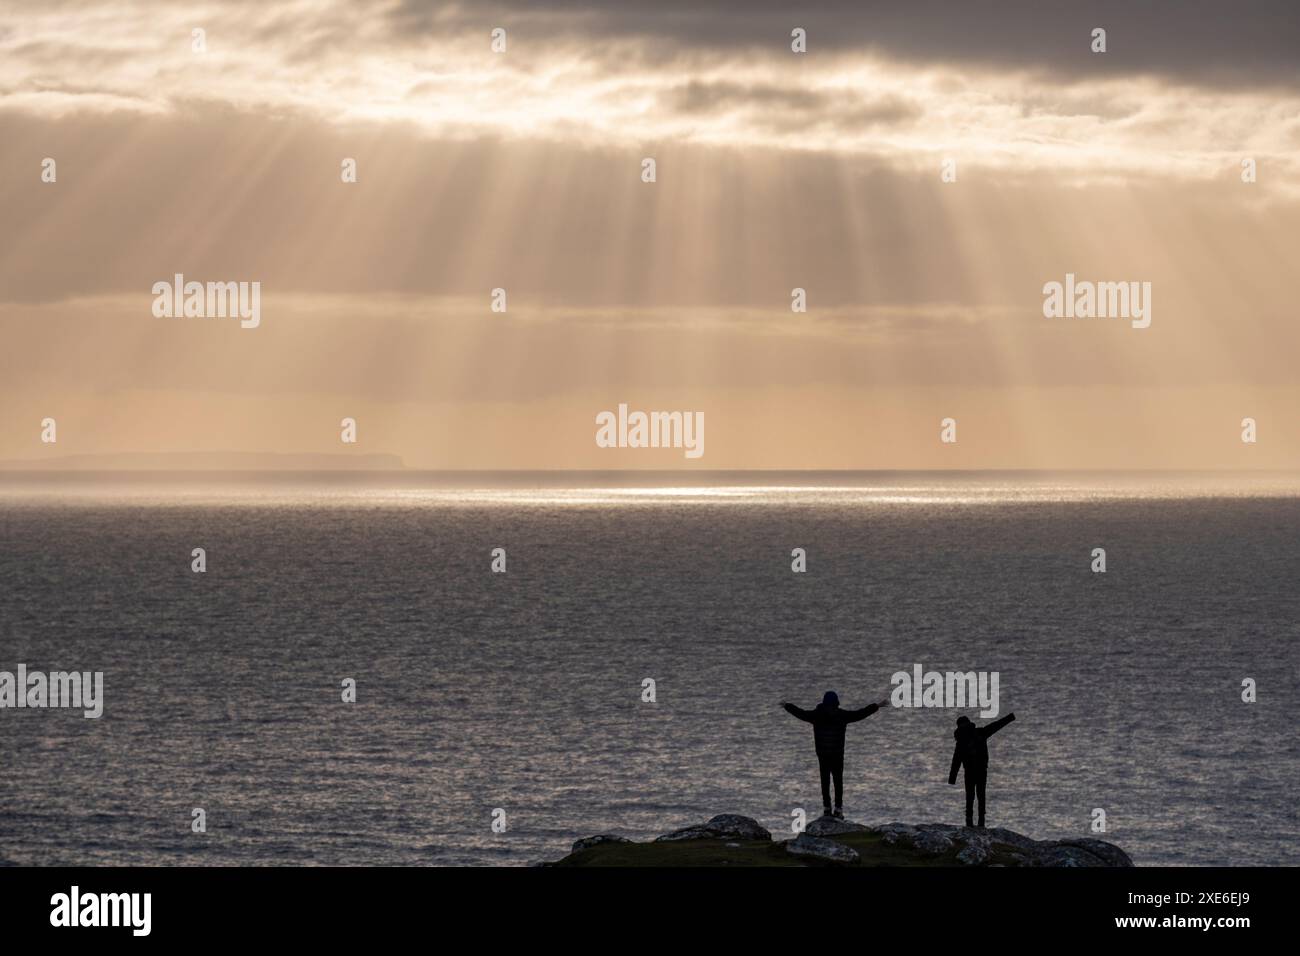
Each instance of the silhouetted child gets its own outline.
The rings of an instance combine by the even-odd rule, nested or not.
[[[815,745],[819,766],[821,789],[825,813],[843,819],[842,805],[843,789],[842,783],[845,730],[847,724],[862,720],[887,704],[887,699],[857,710],[840,710],[838,695],[833,691],[827,691],[821,704],[810,712],[785,701],[780,706],[799,719],[813,724]],[[830,783],[833,778],[835,796],[834,811],[831,806]]]
[[[1014,712],[1005,717],[983,727],[978,727],[968,718],[964,716],[958,718],[954,737],[956,742],[949,777],[949,785],[955,785],[959,767],[964,767],[964,778],[966,803],[965,826],[972,826],[972,812],[974,800],[978,796],[979,809],[978,826],[985,827],[985,795],[988,761],[987,738],[1015,719]]]

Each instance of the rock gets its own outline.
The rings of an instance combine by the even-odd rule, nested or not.
[[[811,822],[802,835],[778,845],[789,854],[811,862],[878,865],[1056,867],[1133,867],[1132,859],[1121,848],[1102,840],[1084,837],[1062,840],[1037,840],[1003,828],[986,829],[945,824],[908,824],[895,822],[873,828],[824,816]],[[632,843],[625,838],[605,833],[575,842],[573,865],[600,865],[612,860],[623,866],[675,866],[682,857],[673,842],[704,839],[718,841],[717,854],[709,865],[767,865],[782,858],[771,845],[771,833],[750,817],[723,813],[706,822],[667,833],[648,843]]]
[[[985,865],[995,858],[1010,865],[1053,867],[1094,867],[1098,866],[1131,867],[1133,863],[1126,853],[1118,847],[1104,841],[1084,838],[1064,841],[1039,841],[1003,828],[986,829],[939,824],[907,825],[898,822],[875,828],[887,845],[909,847],[926,856],[940,856],[954,853],[958,861],[966,865]]]
[[[1133,867],[1134,863],[1127,853],[1119,847],[1106,841],[1090,838],[1069,841],[1072,845],[1082,848],[1092,855],[1103,861],[1103,865],[1118,867]]]
[[[822,816],[806,826],[804,833],[814,837],[824,837],[842,834],[868,831],[868,826],[828,816]]]
[[[657,837],[655,842],[663,842],[698,839],[751,840],[771,841],[771,833],[751,818],[735,814],[721,814],[714,817],[704,824],[687,827]]]
[[[923,854],[936,856],[946,854],[954,850],[955,846],[954,835],[949,831],[954,828],[941,827],[936,825],[924,825],[917,828],[912,840],[912,846]]]
[[[1033,850],[1040,842],[1010,830],[995,827],[982,830],[978,830],[974,832],[985,834],[992,842],[1013,846],[1025,850]]]
[[[571,852],[576,853],[594,846],[609,843],[628,843],[633,842],[627,838],[610,834],[600,834],[580,839],[573,844]]]
[[[964,848],[957,853],[957,860],[965,865],[981,865],[987,863],[992,855],[989,839],[983,837],[974,837],[969,840]]]
[[[906,824],[893,823],[875,828],[886,844],[892,846],[900,843],[911,846],[917,831],[916,828]]]
[[[1069,867],[1134,867],[1131,858],[1119,847],[1104,841],[1089,838],[1069,841],[1042,842],[1037,852],[1038,859],[1030,865]]]
[[[785,844],[786,851],[792,855],[834,864],[857,864],[860,859],[859,854],[851,848],[829,839],[810,835],[806,832]]]

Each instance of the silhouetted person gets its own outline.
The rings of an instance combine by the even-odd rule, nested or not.
[[[842,784],[845,729],[848,724],[864,719],[886,704],[888,700],[856,710],[840,710],[838,696],[834,691],[826,691],[822,703],[810,712],[787,702],[780,704],[784,709],[799,719],[813,724],[816,754],[818,758],[824,814],[843,818],[842,806],[843,788]],[[830,783],[833,778],[835,797],[833,812],[830,794]]]
[[[954,737],[956,742],[948,781],[950,785],[955,785],[959,767],[964,767],[964,778],[966,805],[965,821],[967,826],[972,826],[972,816],[973,804],[977,795],[979,804],[978,827],[985,827],[985,797],[988,761],[987,739],[1015,719],[1014,712],[1005,717],[983,727],[978,727],[968,718],[964,716],[958,718]]]

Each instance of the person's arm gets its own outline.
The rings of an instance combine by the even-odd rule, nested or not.
[[[948,782],[951,785],[955,785],[958,771],[961,765],[961,746],[959,742],[955,747],[952,760]]]
[[[782,707],[792,715],[801,720],[807,722],[812,722],[812,718],[810,713],[788,702],[783,702]]]
[[[991,736],[1011,722],[1015,719],[1014,713],[1009,713],[1007,716],[981,729],[984,737],[986,738]]]
[[[850,723],[859,721],[869,716],[879,710],[879,705],[874,703],[860,709],[848,711],[845,716],[846,723]]]

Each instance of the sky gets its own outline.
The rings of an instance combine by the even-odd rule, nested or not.
[[[1000,3],[591,2],[41,2],[5,2],[0,26],[0,461],[53,462],[64,456],[207,452],[397,455],[409,468],[1300,469],[1300,338],[1295,289],[1300,213],[1300,12],[1292,2]],[[619,408],[704,413],[706,451],[598,447],[596,415]],[[188,281],[260,282],[260,321],[155,316],[154,284],[181,273]],[[1150,320],[1045,317],[1044,285],[1077,281],[1150,283]],[[356,419],[357,443],[341,443],[341,419]],[[956,442],[940,441],[942,419],[956,420]],[[1245,417],[1257,421],[1257,442],[1240,440]],[[57,421],[57,443],[41,442],[45,418]],[[793,289],[805,289],[807,311],[791,311]],[[791,50],[794,29],[806,32],[806,53]],[[505,289],[505,312],[493,311],[493,289]]]

